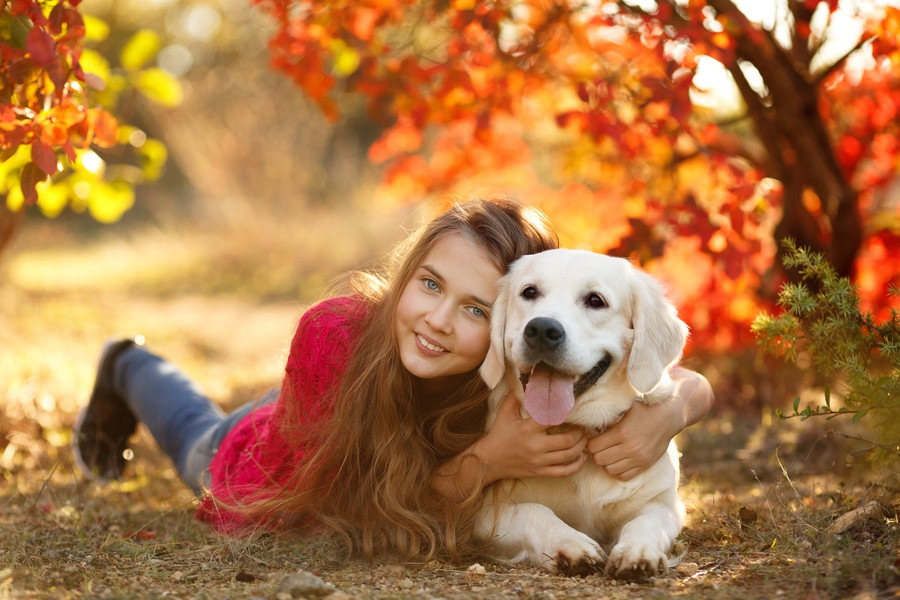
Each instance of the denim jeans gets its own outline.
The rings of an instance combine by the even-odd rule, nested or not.
[[[199,496],[209,484],[209,465],[226,434],[243,418],[256,407],[275,401],[279,390],[272,390],[258,400],[247,403],[230,414],[226,413],[201,392],[197,386],[173,364],[143,348],[135,346],[121,353],[114,364],[113,381],[114,391],[122,397],[140,422],[145,425],[161,448],[172,460],[181,479]]]

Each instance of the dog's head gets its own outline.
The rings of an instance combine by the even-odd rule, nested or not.
[[[527,256],[516,261],[501,281],[499,294],[492,311],[491,348],[481,368],[481,375],[492,389],[499,384],[507,368],[513,369],[526,381],[524,406],[533,419],[548,426],[562,423],[573,408],[578,397],[597,383],[609,369],[625,368],[630,385],[640,394],[647,394],[661,381],[667,368],[680,358],[687,336],[687,326],[677,317],[675,309],[665,298],[662,287],[653,277],[636,268],[627,260],[579,250],[558,249]]]

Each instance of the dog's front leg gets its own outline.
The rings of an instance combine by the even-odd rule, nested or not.
[[[625,524],[617,540],[610,553],[606,569],[609,575],[622,579],[640,579],[661,573],[668,569],[668,553],[681,530],[683,522],[683,506],[675,494],[666,494],[665,496],[647,504],[635,518]]]
[[[571,527],[555,515],[551,509],[538,503],[501,503],[496,512],[490,504],[485,505],[477,519],[475,533],[478,538],[489,542],[493,557],[501,562],[516,563],[526,560],[554,574],[587,575],[601,569],[605,561],[605,554],[601,546],[591,537]]]

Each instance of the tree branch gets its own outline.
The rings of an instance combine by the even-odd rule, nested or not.
[[[836,61],[814,77],[813,84],[817,86],[832,73],[843,66],[849,56],[858,51],[863,46],[877,37],[873,35],[868,37],[862,38],[850,49],[839,58]]]

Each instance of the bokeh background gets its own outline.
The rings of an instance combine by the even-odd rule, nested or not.
[[[678,214],[685,239],[660,260],[660,238],[622,242],[642,219],[658,225],[662,208],[636,200],[642,192],[661,194],[659,187],[634,190],[622,183],[655,169],[657,156],[623,160],[619,148],[576,144],[542,120],[525,129],[497,116],[492,157],[483,171],[464,169],[447,185],[431,185],[416,173],[400,178],[370,150],[390,126],[372,116],[362,95],[339,96],[339,118],[330,118],[294,81],[271,66],[270,40],[280,31],[274,18],[247,0],[86,0],[78,9],[105,22],[108,34],[87,44],[114,64],[135,33],[153,31],[160,50],[149,61],[178,82],[178,99],[160,103],[134,91],[123,93],[115,115],[166,146],[167,159],[158,179],[134,186],[134,197],[98,219],[87,203],[44,212],[31,205],[10,244],[0,254],[0,466],[2,481],[0,592],[28,594],[42,589],[73,598],[114,589],[197,592],[183,577],[197,555],[213,566],[201,576],[211,597],[234,588],[236,573],[284,573],[288,562],[259,565],[272,547],[215,540],[189,519],[195,502],[144,432],[135,443],[134,478],[113,488],[93,489],[74,471],[69,450],[72,419],[89,394],[101,346],[111,337],[142,332],[151,347],[179,365],[217,402],[228,408],[257,397],[280,380],[287,346],[300,313],[346,271],[375,264],[409,231],[454,198],[501,194],[544,209],[567,245],[615,251],[644,263],[665,281],[696,333],[684,363],[710,378],[718,399],[712,416],[681,438],[692,523],[686,542],[704,573],[668,581],[664,591],[714,596],[723,586],[746,598],[772,597],[781,590],[793,597],[869,597],[898,590],[896,471],[869,470],[867,422],[779,420],[775,411],[819,404],[826,385],[806,353],[790,364],[760,352],[748,327],[758,310],[773,309],[780,276],[746,276],[757,265],[730,261],[728,251],[745,250],[737,225],[718,236],[697,206],[716,201],[718,185],[735,185],[705,163],[686,161],[679,166],[677,192],[694,191],[698,203]],[[894,181],[867,197],[881,231],[863,249],[868,300],[884,298],[883,285],[898,278],[898,184]],[[698,81],[708,92],[693,98],[702,117],[724,119],[742,105],[720,70],[709,64]],[[772,200],[773,181],[758,177],[741,204],[754,233],[773,230],[782,208]],[[876,497],[886,506],[883,517],[840,539],[824,534],[833,518]],[[884,133],[896,143],[897,84],[886,76],[877,107],[895,106],[876,132],[839,129],[843,139]],[[387,155],[411,143],[408,129],[375,148]],[[414,38],[428,48],[439,30],[424,20]],[[756,256],[774,263],[777,247],[771,238],[756,247]],[[896,181],[896,150],[870,154],[893,161],[879,173]],[[736,124],[726,133],[747,142],[746,125]],[[779,13],[762,12],[754,17],[767,23]],[[732,281],[718,278],[728,268],[738,273]],[[313,559],[291,555],[292,565]],[[552,103],[553,93],[531,100]],[[764,3],[744,2],[748,12]],[[146,571],[150,580],[128,579]]]

